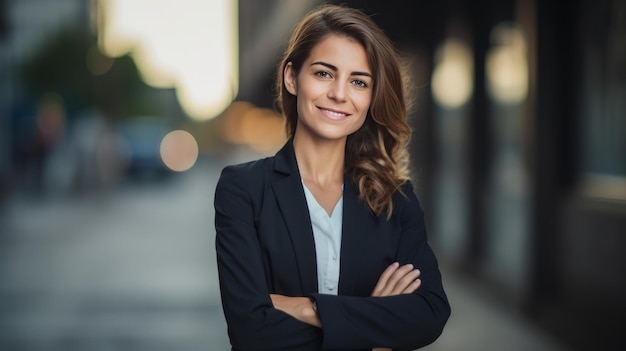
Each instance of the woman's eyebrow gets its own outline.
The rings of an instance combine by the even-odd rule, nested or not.
[[[316,65],[321,65],[326,67],[334,71],[338,71],[338,68],[332,64],[321,61],[316,61],[311,64],[311,66]],[[355,71],[354,71],[350,74],[353,75],[366,76],[372,78],[373,80],[373,76],[369,73],[367,72]]]

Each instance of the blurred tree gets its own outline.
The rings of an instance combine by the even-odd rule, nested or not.
[[[92,77],[87,68],[85,57],[88,48],[96,40],[81,28],[66,28],[53,35],[50,39],[45,41],[31,56],[20,65],[21,80],[27,96],[33,97],[35,101],[44,94],[54,92],[63,97],[68,111],[84,108],[93,104],[92,87]]]
[[[157,89],[149,87],[141,80],[136,65],[130,56],[126,55],[116,59],[107,58],[97,50],[97,38],[83,28],[68,27],[55,34],[35,51],[31,57],[23,62],[19,68],[26,95],[36,101],[44,94],[56,93],[62,96],[69,119],[78,112],[94,108],[100,111],[108,118],[114,121],[139,116],[172,116],[182,114],[173,89]],[[95,56],[95,60],[108,60],[112,62],[102,70],[94,70],[92,65]]]
[[[148,86],[141,79],[134,60],[130,56],[126,55],[116,59],[106,73],[93,77],[94,83],[93,89],[95,94],[94,102],[98,109],[114,120],[126,119],[138,116],[153,116],[170,117],[181,114],[181,109],[177,102],[174,89],[156,89]]]

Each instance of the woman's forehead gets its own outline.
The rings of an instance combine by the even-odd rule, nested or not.
[[[358,41],[353,38],[346,36],[331,34],[318,42],[312,49],[306,62],[307,65],[317,62],[323,62],[334,66],[338,69],[371,73],[371,68],[369,64],[367,54],[364,47]]]

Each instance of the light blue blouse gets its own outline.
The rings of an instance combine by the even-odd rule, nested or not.
[[[304,189],[308,206],[313,232],[316,252],[318,281],[318,293],[337,295],[340,270],[340,256],[342,229],[343,205],[343,196],[337,201],[330,217],[303,182]]]

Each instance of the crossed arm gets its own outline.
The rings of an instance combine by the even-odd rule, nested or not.
[[[380,297],[411,293],[418,289],[421,283],[419,278],[420,271],[414,268],[412,264],[408,264],[401,266],[396,262],[388,267],[381,275],[371,295]],[[312,301],[307,297],[291,297],[275,294],[270,294],[271,299],[275,308],[288,314],[300,321],[318,328],[323,328]],[[373,351],[379,351],[392,350],[387,348],[374,348]]]

